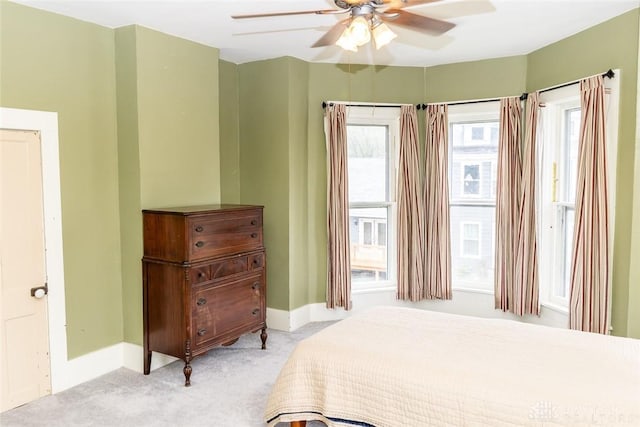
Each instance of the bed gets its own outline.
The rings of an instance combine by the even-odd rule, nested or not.
[[[265,413],[266,425],[273,426],[280,422],[292,422],[292,426],[304,426],[306,421],[319,420],[330,426],[466,426],[617,425],[640,426],[640,340],[573,331],[498,319],[486,319],[405,308],[379,307],[355,315],[332,325],[299,343],[283,367],[269,396]]]

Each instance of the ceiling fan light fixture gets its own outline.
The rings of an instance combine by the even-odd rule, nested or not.
[[[350,25],[348,29],[350,36],[354,43],[358,46],[362,46],[367,43],[371,40],[370,24],[363,16],[359,16],[354,18]]]
[[[350,29],[348,28],[343,31],[343,32],[339,39],[337,40],[335,44],[343,49],[348,51],[357,52],[357,45],[353,40],[350,33]]]
[[[388,44],[397,37],[397,34],[392,31],[386,24],[380,23],[372,29],[373,36],[376,48],[379,49]]]

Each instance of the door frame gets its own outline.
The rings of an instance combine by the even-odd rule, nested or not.
[[[70,369],[67,354],[66,314],[61,207],[58,126],[58,113],[51,112],[6,108],[0,108],[0,129],[40,131],[42,177],[43,181],[43,210],[45,242],[45,269],[49,291],[47,299],[48,310],[49,343],[51,382],[52,394],[68,388],[68,382],[65,378]]]

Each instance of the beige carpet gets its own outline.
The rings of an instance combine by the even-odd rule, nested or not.
[[[73,427],[78,426],[183,426],[244,427],[265,426],[262,417],[269,390],[286,359],[298,341],[329,325],[331,322],[309,324],[292,333],[270,330],[266,351],[260,350],[260,340],[258,334],[244,335],[234,346],[217,348],[193,361],[192,387],[184,387],[183,362],[178,361],[152,372],[148,376],[123,368],[60,393],[45,397],[0,415],[0,425],[4,427],[21,426]],[[323,423],[308,423],[310,427],[321,427]]]

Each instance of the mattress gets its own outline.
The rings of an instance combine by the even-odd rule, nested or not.
[[[640,340],[533,325],[509,320],[479,318],[397,307],[379,307],[358,314],[332,325],[299,343],[283,367],[269,396],[264,418],[269,426],[288,421],[319,420],[330,426],[354,425],[383,427],[412,426],[488,426],[617,425],[640,426]]]

